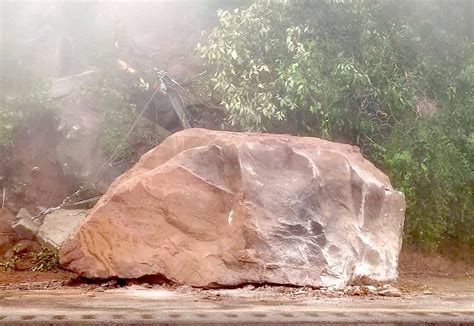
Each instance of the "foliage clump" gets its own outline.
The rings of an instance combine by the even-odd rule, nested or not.
[[[14,246],[13,251],[13,255],[10,257],[1,261],[0,262],[0,267],[1,267],[6,271],[15,269],[17,264],[20,260],[22,258],[22,254],[20,252],[20,245],[18,244]]]
[[[56,271],[60,269],[59,258],[59,250],[56,248],[52,248],[43,246],[33,251],[27,252],[26,253],[19,243],[13,249],[13,255],[7,259],[0,262],[0,266],[5,270],[15,270],[19,262],[23,260],[30,260],[33,265],[30,269],[32,271],[37,271],[41,272],[50,271]]]
[[[198,51],[213,70],[211,94],[226,108],[230,124],[245,130],[262,130],[315,136],[358,145],[364,154],[390,175],[393,184],[405,193],[407,201],[405,239],[412,244],[432,251],[445,241],[466,244],[474,249],[473,165],[474,47],[472,25],[472,2],[387,0],[343,0],[335,1],[319,0],[315,1],[254,1],[248,8],[218,12],[219,24],[209,35],[207,44],[198,46]]]
[[[32,261],[33,265],[30,270],[33,271],[38,271],[42,272],[47,271],[56,271],[60,269],[59,256],[59,250],[56,248],[51,248],[43,246],[39,249],[35,251],[29,253],[28,256]]]
[[[56,106],[55,106],[48,97],[44,88],[46,84],[44,82],[41,89],[33,90],[29,93],[25,94],[19,94],[15,96],[8,97],[4,95],[0,96],[0,148],[6,148],[11,144],[14,132],[17,128],[33,121],[36,122],[40,121],[45,118],[48,119],[55,115]]]

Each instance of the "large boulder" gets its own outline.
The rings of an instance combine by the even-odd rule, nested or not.
[[[397,278],[397,262],[400,249],[405,206],[404,195],[393,189],[387,176],[363,157],[358,148],[314,138],[267,134],[236,133],[198,129],[189,129],[170,136],[160,145],[143,156],[134,167],[115,181],[104,196],[60,250],[60,261],[63,266],[89,278],[131,278],[160,274],[174,281],[194,286],[211,287],[265,282],[280,284],[341,287],[363,276],[383,282]]]

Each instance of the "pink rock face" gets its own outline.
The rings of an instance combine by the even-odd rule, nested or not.
[[[173,281],[199,287],[228,286],[246,283],[264,283],[341,287],[360,277],[367,277],[381,281],[396,279],[405,205],[404,196],[393,189],[387,176],[362,157],[358,148],[313,138],[269,134],[237,133],[199,129],[189,129],[170,136],[160,145],[143,156],[135,166],[116,180],[60,251],[60,261],[64,267],[90,278],[135,278],[147,275],[161,275]]]

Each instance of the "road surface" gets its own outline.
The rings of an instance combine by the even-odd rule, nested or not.
[[[52,324],[184,324],[200,325],[221,324],[292,324],[296,323],[300,325],[320,323],[345,324],[407,324],[430,323],[453,324],[474,324],[474,293],[436,295],[405,295],[401,298],[379,297],[323,297],[307,296],[303,291],[290,296],[279,293],[263,293],[246,289],[218,290],[200,292],[173,290],[133,286],[124,288],[94,290],[78,288],[63,288],[55,290],[5,290],[0,292],[0,325],[9,324],[29,324],[33,325]]]

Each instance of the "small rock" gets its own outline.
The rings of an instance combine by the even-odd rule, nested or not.
[[[359,296],[363,294],[363,292],[360,286],[353,286],[352,289],[351,294],[355,296]]]
[[[425,295],[433,295],[434,293],[430,291],[427,290],[422,293]]]
[[[40,225],[35,221],[32,220],[32,216],[26,209],[22,208],[18,213],[12,225],[12,227],[16,234],[18,238],[23,239],[32,240],[34,239]]]
[[[15,265],[15,270],[22,271],[30,270],[34,265],[32,261],[28,259],[24,260],[22,260],[18,261]]]
[[[373,286],[381,286],[381,282],[369,277],[365,275],[361,275],[361,276],[356,277],[352,280],[351,285],[368,286],[368,285]]]
[[[245,285],[247,286],[243,287],[243,289],[248,290],[254,290],[255,288],[255,286],[253,285]]]
[[[24,218],[28,219],[32,219],[33,216],[31,215],[27,209],[23,208],[21,208],[18,212],[15,218],[15,220],[24,219]]]
[[[368,285],[364,287],[369,291],[373,291],[376,292],[377,290],[377,288],[376,287],[371,285]]]
[[[106,290],[102,287],[99,287],[94,290],[96,292],[103,292]]]
[[[145,288],[153,288],[151,287],[153,286],[148,283],[142,283],[141,286]]]
[[[385,286],[378,292],[380,296],[395,297],[401,297],[402,295],[399,289],[395,288],[391,286]]]
[[[370,295],[374,295],[377,294],[377,289],[376,287],[371,285],[366,285],[368,286],[365,286],[366,293]]]
[[[116,286],[118,282],[116,281],[118,280],[113,279],[115,280],[110,280],[101,284],[101,286],[105,288],[108,287],[112,287]]]

